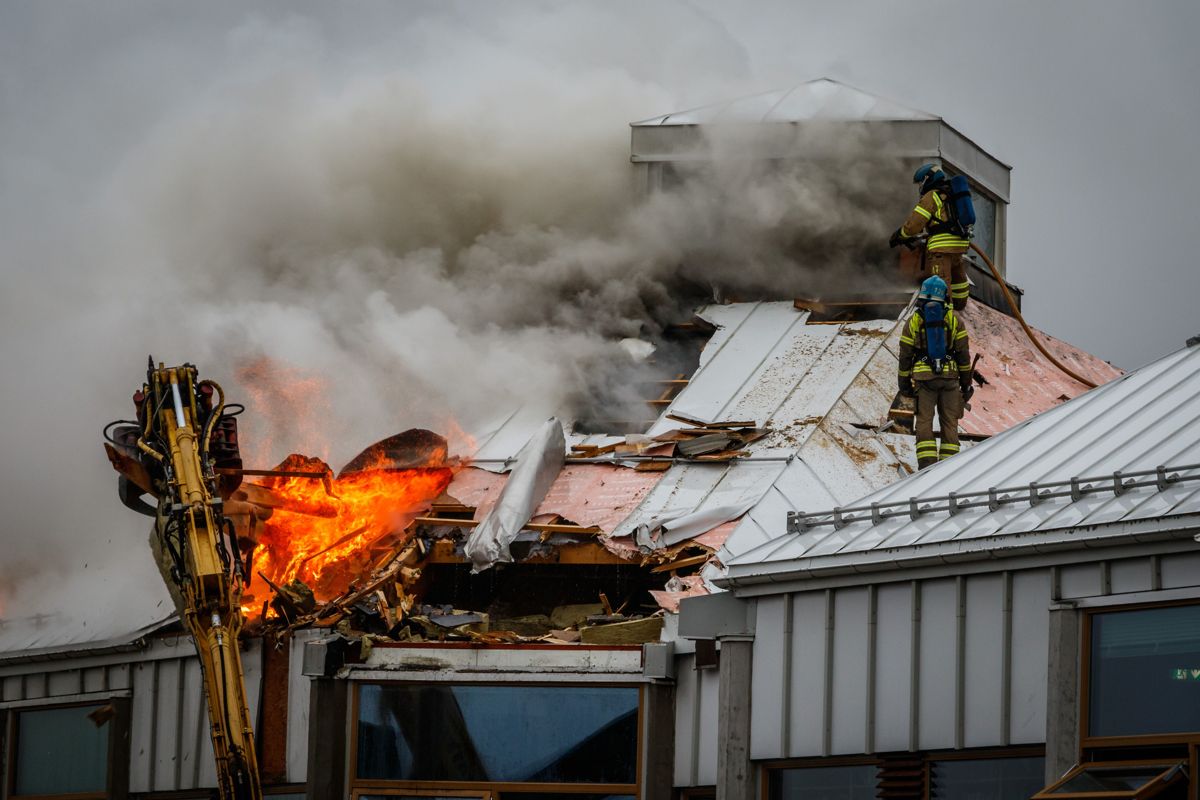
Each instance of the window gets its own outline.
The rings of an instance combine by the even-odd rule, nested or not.
[[[104,706],[87,705],[20,711],[15,713],[11,784],[13,796],[67,794],[105,796],[108,776],[109,728],[107,724],[98,725],[88,716]]]
[[[1107,763],[1087,763],[1076,767],[1060,780],[1033,796],[1037,800],[1059,800],[1101,796],[1118,800],[1143,800],[1159,793],[1185,779],[1186,773],[1182,763],[1111,762]]]
[[[874,800],[876,791],[876,779],[877,767],[873,764],[853,765],[772,770],[769,780],[769,800]]]
[[[635,687],[484,685],[373,684],[360,686],[358,696],[356,781],[437,781],[459,783],[590,784],[622,791],[596,793],[595,799],[636,793],[639,738],[639,689]],[[583,800],[590,795],[572,793],[574,800]],[[518,797],[506,791],[501,797]],[[538,794],[544,800],[554,795]]]
[[[1086,734],[1092,737],[1137,736],[1200,732],[1200,605],[1140,609],[1092,614],[1090,620],[1089,677]]]
[[[990,258],[995,259],[997,202],[975,186],[972,186],[972,200],[976,215],[976,222],[973,229],[974,235],[973,240]]]
[[[1020,757],[934,760],[930,762],[930,787],[929,796],[931,800],[1024,800],[1044,786],[1044,758],[1040,756]]]

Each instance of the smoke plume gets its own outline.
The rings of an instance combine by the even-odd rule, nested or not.
[[[520,42],[492,38],[475,55],[504,54],[504,75],[478,76],[473,88],[449,90],[437,70],[472,45],[446,39],[447,52],[414,65],[348,58],[333,76],[322,71],[328,45],[309,22],[250,20],[227,32],[224,45],[245,57],[207,86],[172,85],[177,92],[152,118],[120,140],[119,158],[85,172],[32,145],[27,162],[5,161],[5,271],[13,287],[4,301],[5,403],[3,506],[6,512],[0,598],[16,610],[43,603],[48,574],[77,575],[83,561],[108,566],[111,585],[125,562],[147,563],[144,521],[121,509],[98,441],[102,422],[132,413],[128,396],[140,383],[147,352],[165,363],[193,362],[247,407],[242,433],[247,464],[263,468],[296,451],[339,464],[377,439],[416,425],[455,435],[479,431],[523,405],[564,416],[633,419],[645,414],[640,382],[668,366],[635,360],[627,339],[662,345],[663,330],[714,298],[785,299],[875,285],[886,252],[879,248],[911,199],[899,164],[878,155],[881,143],[840,130],[808,129],[800,133],[818,156],[797,162],[763,158],[744,128],[716,128],[697,144],[696,159],[669,170],[663,191],[645,195],[629,162],[628,121],[677,108],[683,93],[584,60],[561,73],[516,60]],[[430,53],[444,20],[424,22]],[[731,49],[713,32],[717,52]]]

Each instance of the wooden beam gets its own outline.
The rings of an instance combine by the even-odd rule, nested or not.
[[[651,573],[660,573],[700,565],[706,563],[712,556],[706,553],[659,565],[651,569]]]
[[[597,526],[582,526],[570,524],[558,524],[528,523],[521,529],[535,532],[550,533],[603,534],[602,529]],[[414,518],[413,523],[454,527],[474,527],[480,525],[483,520],[465,520],[449,518],[423,516]]]

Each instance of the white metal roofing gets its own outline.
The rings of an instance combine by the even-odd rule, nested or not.
[[[908,560],[943,561],[1023,553],[1037,547],[1087,547],[1129,536],[1148,538],[1157,529],[1192,529],[1200,521],[1200,428],[1200,346],[1191,346],[1049,410],[947,461],[876,492],[855,503],[858,512],[842,509],[833,525],[834,512],[805,515],[798,533],[786,533],[786,512],[767,521],[770,540],[727,561],[731,584],[836,571],[886,569]],[[1162,480],[1141,480],[1112,492],[1113,473],[1153,472],[1162,465],[1176,467]],[[1030,503],[1030,483],[1068,482],[1073,478],[1098,478],[1076,483],[1075,489],[1037,495],[1037,502]],[[948,495],[977,494],[975,501],[951,512]],[[796,505],[795,510],[817,509],[819,505]]]
[[[691,125],[718,122],[793,122],[812,120],[939,120],[936,116],[863,91],[828,78],[820,78],[786,89],[768,92],[634,122],[633,126]]]

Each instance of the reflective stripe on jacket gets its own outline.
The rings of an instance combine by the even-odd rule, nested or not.
[[[938,190],[931,190],[923,195],[901,228],[902,237],[911,238],[920,234],[928,227],[934,229],[949,222],[950,213],[946,203]],[[963,253],[969,248],[969,240],[949,232],[934,230],[929,236],[926,246],[929,252]]]
[[[920,311],[916,311],[910,317],[900,336],[899,377],[910,377],[914,380],[925,380],[936,376],[926,357],[925,324]],[[947,357],[940,377],[956,377],[969,370],[971,362],[967,329],[954,312],[951,306],[947,305],[943,321],[947,332]]]

